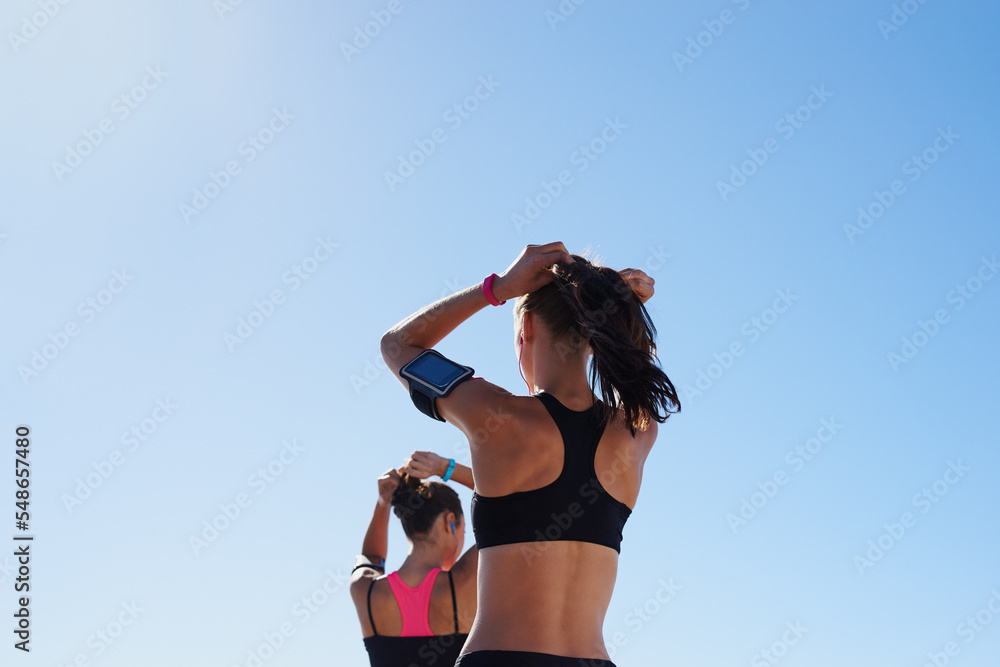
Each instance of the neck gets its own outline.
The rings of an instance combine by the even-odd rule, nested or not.
[[[435,544],[431,544],[424,542],[412,542],[410,548],[410,552],[399,568],[399,571],[414,572],[425,574],[435,567],[442,567],[441,549]]]
[[[588,358],[588,348],[567,354],[565,345],[550,344],[536,349],[532,361],[530,382],[537,391],[544,391],[553,395],[566,405],[575,404],[584,409],[594,401],[594,395],[587,376]]]

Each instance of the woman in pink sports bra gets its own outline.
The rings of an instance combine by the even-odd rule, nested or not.
[[[419,481],[435,474],[473,488],[471,469],[428,452],[414,452],[403,467],[385,472],[378,480],[379,498],[351,579],[350,587],[372,667],[394,667],[414,665],[436,665],[452,667],[463,647],[476,613],[476,583],[478,551],[475,545],[459,558],[464,541],[465,521],[458,494],[445,483]],[[399,569],[383,576],[387,545],[390,506],[400,520],[410,546],[408,555]]]

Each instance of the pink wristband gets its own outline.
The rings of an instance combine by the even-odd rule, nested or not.
[[[502,305],[506,303],[506,300],[501,302],[497,300],[493,294],[492,287],[494,279],[498,276],[494,273],[483,280],[482,291],[488,302],[494,306]]]

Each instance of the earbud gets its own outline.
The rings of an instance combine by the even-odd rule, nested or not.
[[[453,535],[455,534],[455,526],[453,522],[450,522],[449,524],[451,528]]]

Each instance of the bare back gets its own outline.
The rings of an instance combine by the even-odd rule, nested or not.
[[[613,548],[588,542],[542,540],[493,546],[480,550],[478,585],[478,613],[464,652],[479,650],[519,650],[589,658],[608,659],[601,632],[617,575],[618,554]],[[477,495],[493,497],[542,488],[560,477],[564,461],[563,434],[538,398],[509,396],[504,407],[511,416],[482,446],[471,448]],[[637,500],[644,463],[656,434],[656,426],[633,437],[620,420],[613,420],[603,431],[593,462],[598,482],[613,498],[631,508]],[[586,398],[564,406],[574,411],[587,409]]]

